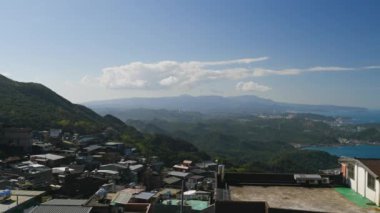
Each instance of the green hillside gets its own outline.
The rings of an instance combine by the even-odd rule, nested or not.
[[[176,138],[188,141],[192,143],[201,150],[224,163],[235,171],[276,172],[318,172],[319,169],[328,169],[337,167],[337,157],[322,152],[301,150],[297,149],[292,145],[297,144],[305,145],[312,144],[333,144],[337,143],[337,138],[342,132],[337,129],[332,128],[324,122],[307,120],[303,116],[292,119],[264,119],[253,116],[248,116],[245,118],[219,118],[200,120],[196,122],[188,122],[159,120],[157,119],[149,121],[128,120],[126,124],[131,125],[144,132],[166,134]]]
[[[66,131],[72,131],[82,133],[97,133],[104,132],[112,136],[113,139],[124,141],[125,143],[135,145],[146,156],[157,156],[169,165],[185,159],[197,160],[210,158],[205,153],[199,152],[195,146],[183,140],[174,139],[168,136],[151,134],[144,134],[138,131],[133,127],[127,125],[117,118],[111,115],[100,116],[91,110],[83,106],[74,104],[65,99],[43,85],[35,83],[25,83],[17,82],[0,75],[0,124],[4,124],[8,126],[25,127],[31,128],[37,130],[53,128],[62,128]]]
[[[91,132],[104,127],[105,123],[103,118],[91,110],[83,106],[74,104],[65,99],[43,85],[35,83],[25,83],[17,82],[0,75],[0,122],[5,123],[8,125],[17,126],[30,127],[36,129],[40,129],[52,127],[71,128],[75,128]]]

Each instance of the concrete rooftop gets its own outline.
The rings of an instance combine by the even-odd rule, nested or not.
[[[332,212],[358,213],[363,212],[380,212],[374,208],[363,208],[356,205],[348,200],[332,188],[313,188],[303,187],[281,186],[230,186],[231,195],[231,199],[237,201],[266,201],[270,207],[313,211]]]

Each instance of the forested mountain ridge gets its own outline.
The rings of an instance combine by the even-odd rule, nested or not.
[[[173,116],[167,120],[162,119],[144,120],[127,120],[127,124],[133,126],[143,132],[165,134],[177,138],[189,141],[202,150],[208,153],[215,158],[223,159],[233,168],[244,171],[277,171],[288,172],[292,171],[299,172],[305,171],[312,172],[316,172],[320,169],[332,168],[337,165],[337,158],[326,153],[303,150],[296,148],[300,146],[321,145],[338,145],[340,138],[359,140],[364,143],[374,141],[380,141],[380,126],[374,124],[357,126],[353,125],[347,125],[339,126],[334,118],[324,116],[309,114],[287,114],[280,116],[250,116],[224,117],[204,119],[200,119],[193,121],[179,119],[180,117]],[[298,161],[299,157],[303,159],[302,162]]]
[[[38,129],[57,127],[64,128],[76,128],[90,131],[94,131],[104,127],[107,123],[105,119],[93,111],[84,106],[71,103],[71,102],[60,96],[53,91],[41,84],[35,83],[27,83],[17,82],[0,75],[0,122],[14,126],[28,127]]]

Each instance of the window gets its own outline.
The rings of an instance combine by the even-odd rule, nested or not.
[[[348,172],[347,176],[352,179],[355,180],[355,170],[353,169],[355,169],[354,165],[350,164],[348,164]]]
[[[375,190],[375,180],[374,176],[373,176],[369,174],[367,174],[367,187],[373,190]]]

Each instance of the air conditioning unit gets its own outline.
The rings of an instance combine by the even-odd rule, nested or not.
[[[309,180],[308,183],[312,185],[318,185],[319,183],[319,181],[317,180]]]
[[[322,177],[322,184],[330,184],[330,179],[328,177],[324,177],[323,179]]]

